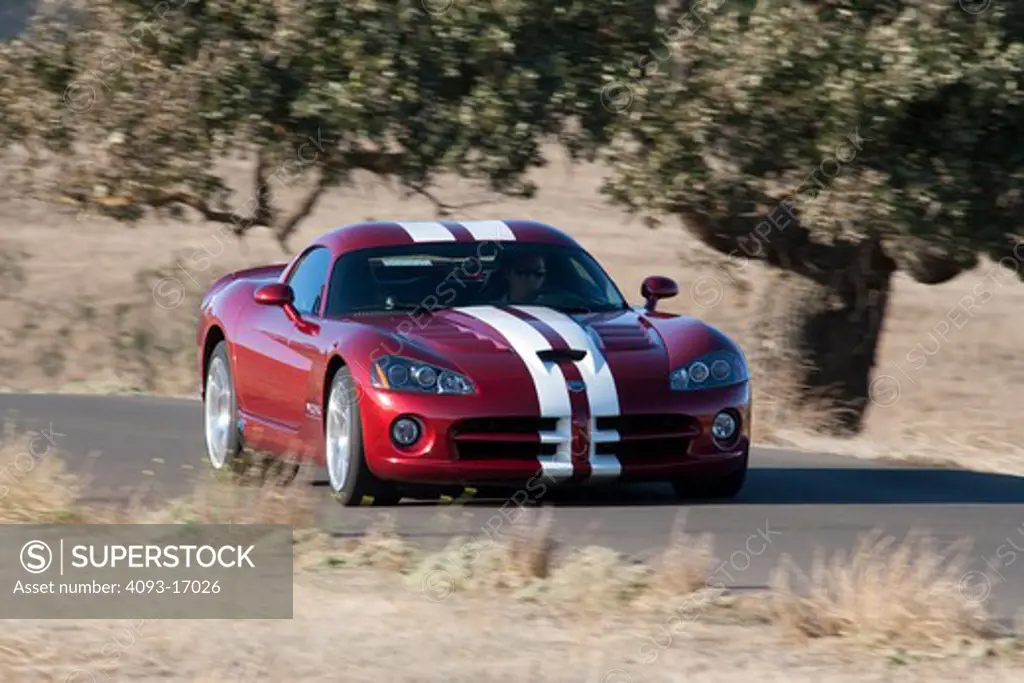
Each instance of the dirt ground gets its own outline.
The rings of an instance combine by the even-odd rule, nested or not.
[[[454,595],[442,602],[431,602],[406,582],[381,574],[352,571],[325,579],[296,578],[294,620],[232,621],[3,621],[0,630],[0,676],[7,683],[103,683],[128,680],[137,683],[248,683],[254,681],[405,683],[433,681],[543,681],[572,683],[715,682],[740,680],[829,682],[908,681],[1019,681],[1024,673],[1020,657],[991,655],[986,648],[921,656],[897,651],[864,655],[827,641],[795,642],[784,640],[772,627],[691,622],[683,628],[663,630],[664,620],[642,615],[600,617],[590,614],[554,614],[529,605]]]
[[[7,198],[0,219],[0,388],[24,391],[147,391],[190,396],[195,388],[193,310],[205,286],[215,275],[249,264],[287,260],[287,256],[264,231],[239,242],[222,234],[223,226],[152,217],[132,227],[58,206]],[[756,386],[755,442],[870,456],[956,460],[968,466],[1010,472],[1024,471],[1024,449],[1017,445],[1017,403],[1024,372],[1019,353],[1024,287],[1011,270],[988,264],[940,286],[923,286],[899,274],[883,338],[872,409],[863,436],[843,441],[818,437],[803,416],[791,414],[769,386]],[[757,264],[732,264],[692,240],[678,225],[651,230],[604,203],[598,192],[603,170],[596,166],[574,167],[559,158],[533,175],[541,188],[535,200],[490,202],[460,211],[451,218],[529,218],[547,221],[571,233],[602,262],[624,291],[638,303],[641,279],[650,274],[668,274],[680,283],[681,295],[664,303],[664,309],[700,316],[743,341],[749,333],[748,321],[766,296],[763,271]],[[324,198],[291,243],[292,250],[330,227],[371,218],[435,218],[433,206],[422,198],[406,199],[379,180],[361,176],[354,186]],[[489,199],[467,183],[445,182],[438,194],[452,204]],[[252,194],[247,165],[232,161],[239,188],[238,206]],[[298,187],[282,187],[277,201],[287,207]]]

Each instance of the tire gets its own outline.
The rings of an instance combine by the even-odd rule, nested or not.
[[[365,496],[372,497],[374,506],[396,505],[401,497],[393,485],[379,480],[374,476],[367,465],[362,433],[361,413],[358,400],[359,393],[348,367],[342,367],[333,377],[326,407],[324,444],[329,486],[335,499],[346,507],[360,506]]]
[[[728,474],[711,477],[701,477],[693,479],[678,479],[671,482],[678,497],[692,499],[731,499],[738,495],[744,486],[748,467],[744,466]]]
[[[244,450],[238,425],[238,412],[237,399],[226,342],[222,341],[215,347],[209,359],[204,385],[204,431],[208,459],[212,468],[217,471],[230,471],[238,475],[246,473],[250,462]]]

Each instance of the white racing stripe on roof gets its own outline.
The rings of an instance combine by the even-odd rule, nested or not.
[[[455,241],[455,237],[449,229],[440,222],[432,221],[413,221],[411,222],[397,222],[398,225],[404,229],[415,242],[442,242]]]
[[[479,220],[477,221],[461,221],[460,225],[467,229],[472,235],[475,240],[482,241],[515,241],[516,237],[514,233],[511,229],[504,221],[496,220]]]

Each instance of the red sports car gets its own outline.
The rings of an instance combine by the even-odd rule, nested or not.
[[[683,497],[731,497],[739,492],[747,475],[752,393],[741,349],[720,331],[695,318],[655,312],[656,300],[678,294],[677,284],[666,277],[648,277],[641,288],[645,306],[631,306],[600,265],[569,234],[534,221],[378,222],[348,225],[325,234],[302,250],[290,263],[238,271],[219,279],[203,297],[197,338],[208,455],[214,468],[224,468],[250,450],[326,467],[334,496],[345,505],[397,503],[406,488],[517,488],[534,498],[552,485],[666,480]]]

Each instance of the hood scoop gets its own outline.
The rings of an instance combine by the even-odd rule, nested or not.
[[[570,361],[578,362],[584,359],[587,355],[587,350],[569,349],[552,349],[537,352],[538,357],[543,361],[547,362]]]
[[[497,339],[486,336],[470,328],[459,324],[437,319],[431,323],[410,331],[410,337],[417,338],[429,344],[441,347],[448,351],[477,352],[484,352],[496,350],[503,351],[508,351],[508,347]]]
[[[593,325],[593,328],[600,339],[605,350],[610,351],[628,351],[649,349],[657,345],[656,341],[652,338],[652,334],[638,324],[605,323]]]

